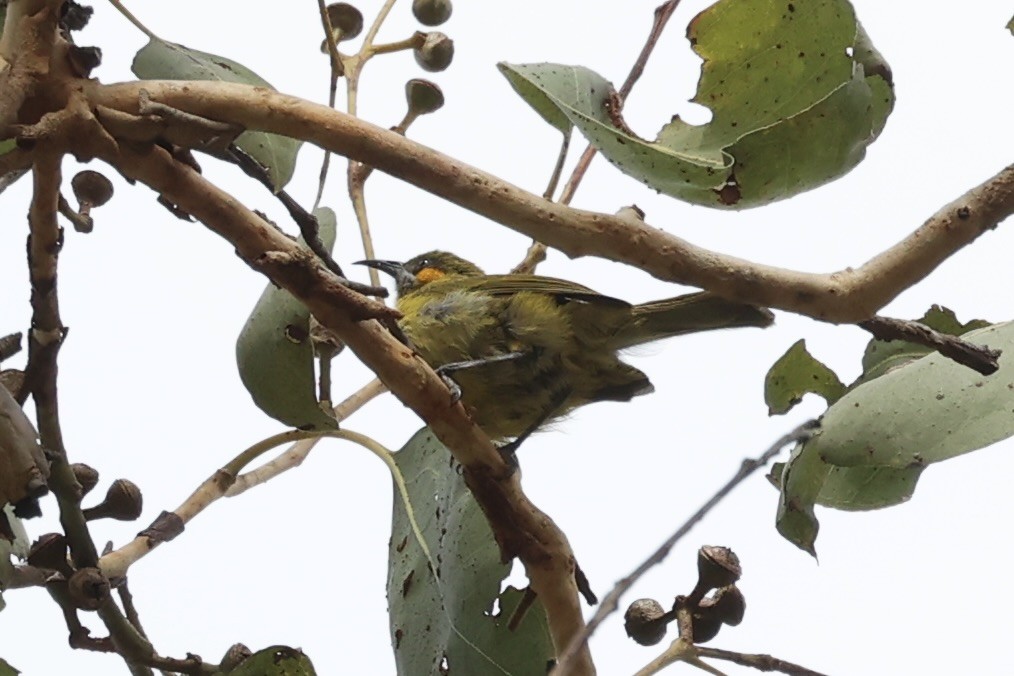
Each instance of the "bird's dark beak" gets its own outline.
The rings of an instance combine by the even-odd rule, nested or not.
[[[355,262],[354,264],[367,266],[381,271],[393,277],[398,289],[406,289],[411,288],[419,282],[414,275],[406,270],[403,263],[395,261],[369,259]]]

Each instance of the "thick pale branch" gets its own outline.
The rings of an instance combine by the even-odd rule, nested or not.
[[[488,518],[506,557],[518,556],[525,565],[532,586],[546,608],[555,645],[561,650],[584,626],[574,575],[574,559],[565,536],[547,515],[538,510],[522,492],[518,473],[510,470],[482,431],[474,424],[460,404],[451,404],[446,386],[426,364],[375,321],[360,321],[370,315],[357,310],[373,301],[349,302],[348,291],[306,250],[189,167],[177,162],[162,148],[153,147],[141,152],[122,143],[118,151],[102,148],[99,155],[126,176],[145,183],[232,243],[241,257],[304,302],[320,323],[334,332],[368,365],[397,397],[423,418],[464,467],[464,476]],[[579,673],[594,673],[586,648],[579,657]]]
[[[146,89],[153,99],[209,118],[304,139],[329,150],[370,165],[572,255],[593,255],[633,265],[659,278],[701,287],[731,298],[795,312],[830,322],[853,323],[867,319],[901,292],[930,273],[942,261],[1014,212],[1014,165],[1007,168],[943,208],[913,234],[859,268],[828,274],[804,273],[756,263],[703,249],[650,225],[611,215],[569,208],[523,190],[492,175],[394,133],[323,106],[265,89],[227,83],[149,81],[105,86],[95,85],[87,93],[93,103],[136,113],[140,88]]]

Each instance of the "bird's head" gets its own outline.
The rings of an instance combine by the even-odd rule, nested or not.
[[[418,290],[431,282],[450,277],[482,276],[484,273],[478,266],[451,253],[440,251],[432,251],[415,257],[404,263],[385,260],[363,260],[356,263],[383,271],[394,278],[398,295],[402,296]]]

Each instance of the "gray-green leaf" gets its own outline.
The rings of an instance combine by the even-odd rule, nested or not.
[[[309,658],[298,649],[282,646],[274,646],[256,652],[231,671],[227,672],[231,676],[315,676],[316,672]]]
[[[1008,322],[965,333],[963,339],[1003,350],[999,372],[985,377],[934,352],[914,359],[852,389],[828,409],[822,420],[822,432],[798,448],[780,473],[781,491],[777,524],[780,532],[800,547],[812,553],[817,526],[813,504],[823,504],[840,509],[870,509],[898,504],[910,498],[921,473],[928,465],[988,446],[1014,435],[1014,323]]]
[[[230,59],[152,37],[147,44],[136,54],[132,64],[132,72],[141,79],[201,80],[232,82],[274,89],[268,82],[246,67]],[[256,159],[260,164],[267,168],[274,191],[280,191],[292,178],[301,141],[279,135],[253,131],[242,133],[236,140],[236,145]]]
[[[239,335],[236,348],[237,362],[242,382],[262,411],[287,425],[302,428],[334,428],[337,423],[330,411],[325,411],[318,401],[314,364],[315,357],[310,332],[310,311],[288,292],[269,283]],[[314,212],[320,226],[320,238],[329,250],[333,247],[336,235],[336,218],[332,209],[322,208]]]
[[[829,404],[833,404],[845,391],[845,386],[831,369],[811,355],[806,348],[805,340],[800,339],[788,351],[773,364],[765,377],[765,401],[769,408],[769,415],[784,414],[800,402],[805,394],[814,393],[824,398]]]
[[[500,65],[500,69],[527,102],[548,119],[564,115],[619,169],[658,190],[688,202],[721,208],[744,208],[769,203],[816,187],[846,173],[864,157],[866,147],[877,137],[894,105],[888,67],[860,27],[847,0],[816,0],[804,3],[787,3],[780,0],[721,0],[692,20],[687,36],[704,63],[695,101],[711,109],[713,119],[707,125],[689,125],[677,117],[660,131],[655,142],[639,138],[622,120],[612,84],[584,67],[553,64]]]
[[[524,676],[545,673],[547,661],[554,655],[542,607],[536,600],[515,630],[510,632],[506,626],[523,593],[510,588],[501,593],[499,587],[511,569],[504,563],[485,518],[466,486],[448,450],[426,429],[421,430],[394,456],[407,485],[411,506],[428,553],[420,544],[401,498],[396,490],[389,563],[388,592],[390,626],[398,674],[405,676],[421,676],[454,673],[481,676],[487,674]]]

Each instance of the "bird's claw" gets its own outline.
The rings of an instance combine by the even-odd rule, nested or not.
[[[505,463],[510,469],[512,473],[520,468],[517,456],[517,452],[523,439],[516,439],[512,441],[502,444],[496,446],[498,452]]]
[[[452,406],[460,401],[463,393],[461,387],[449,376],[440,368],[435,370],[435,371],[450,392],[450,403]]]

